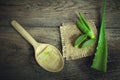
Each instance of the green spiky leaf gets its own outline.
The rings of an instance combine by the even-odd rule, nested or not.
[[[100,32],[99,36],[98,45],[96,51],[95,56],[93,60],[92,66],[91,67],[97,70],[105,72],[107,71],[107,63],[108,49],[106,37],[105,30],[105,16],[106,4],[106,0],[104,0],[104,3],[102,11],[102,18]]]

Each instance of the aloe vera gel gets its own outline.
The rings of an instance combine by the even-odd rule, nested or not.
[[[43,64],[47,66],[54,68],[52,67],[57,67],[59,64],[58,63],[60,60],[58,55],[56,55],[57,53],[57,51],[49,46],[45,49],[45,50],[38,55],[39,56],[38,60],[39,59],[38,61],[41,63],[45,63]],[[52,60],[52,62],[48,62],[51,61]]]

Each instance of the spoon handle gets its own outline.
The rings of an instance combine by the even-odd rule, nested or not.
[[[11,23],[12,25],[23,37],[35,48],[37,44],[36,40],[23,28],[17,21],[13,20]]]

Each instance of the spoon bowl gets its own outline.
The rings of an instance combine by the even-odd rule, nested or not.
[[[38,64],[43,68],[48,71],[52,72],[56,72],[60,71],[63,67],[64,63],[63,65],[63,59],[61,54],[59,50],[55,47],[49,44],[39,44],[38,42],[39,46],[35,49],[35,58]]]
[[[48,44],[39,43],[34,39],[33,38],[19,23],[17,21],[13,20],[11,23],[14,28],[29,42],[34,48],[35,54],[35,58],[37,62],[41,67],[50,72],[56,72],[61,71],[64,65],[64,60],[60,52],[57,48],[52,45]]]

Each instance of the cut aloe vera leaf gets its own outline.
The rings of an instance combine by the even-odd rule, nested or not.
[[[86,48],[91,45],[95,43],[96,41],[96,39],[91,39],[87,40],[87,41],[83,43],[82,48]]]
[[[85,18],[82,13],[79,13],[80,18],[80,22],[86,26],[86,29],[87,27],[90,31],[90,28],[88,24],[86,19]]]
[[[85,34],[83,34],[79,36],[76,40],[74,44],[74,47],[78,48],[81,43],[86,39],[87,39],[87,35]]]
[[[85,27],[86,26],[79,21],[76,22],[77,25],[84,34],[85,32],[85,34],[89,32],[89,29]]]
[[[83,26],[84,24],[84,27],[88,29],[89,31],[84,32],[87,34],[88,34],[89,37],[93,39],[95,38],[95,35],[90,26],[85,18],[82,14],[83,13],[79,13],[80,17],[80,22]]]
[[[93,60],[92,66],[91,67],[95,69],[100,71],[105,72],[107,71],[107,63],[108,49],[106,37],[105,30],[105,16],[106,4],[106,0],[104,0],[104,4],[102,10],[102,19],[101,24],[99,37],[98,44],[94,59]]]

